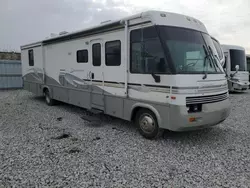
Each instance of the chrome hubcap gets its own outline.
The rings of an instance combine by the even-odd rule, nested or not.
[[[149,114],[142,114],[140,117],[139,121],[140,127],[144,132],[148,133],[152,133],[155,129],[155,122],[153,117]]]

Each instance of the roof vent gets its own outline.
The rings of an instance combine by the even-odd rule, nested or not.
[[[60,35],[64,35],[69,33],[67,31],[63,31],[58,34]]]
[[[57,35],[59,34],[52,33],[50,35],[51,38],[59,36]]]
[[[104,24],[112,21],[110,20],[106,20],[108,21],[104,21],[99,24]]]

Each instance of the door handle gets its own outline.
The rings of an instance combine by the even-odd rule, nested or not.
[[[91,73],[91,78],[94,79],[94,73]]]

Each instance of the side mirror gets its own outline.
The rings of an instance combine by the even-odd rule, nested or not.
[[[232,77],[236,76],[235,75],[239,70],[239,65],[236,65],[235,67],[236,71],[232,74],[229,75]]]
[[[237,65],[235,67],[237,73],[239,70],[239,65]]]

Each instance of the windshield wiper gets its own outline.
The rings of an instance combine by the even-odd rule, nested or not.
[[[207,69],[206,71],[207,67],[207,59],[209,56],[208,52],[204,44],[203,47],[205,53],[204,62],[205,72],[204,70],[205,76],[204,74],[203,79],[206,79],[207,77]]]
[[[220,62],[219,58],[215,55],[214,55],[212,50],[210,46],[208,46],[209,51],[211,56],[212,62],[213,65],[217,73],[218,71],[217,67],[218,68],[219,68],[217,64],[213,58],[212,56],[214,56],[218,58],[219,62],[220,64]]]

